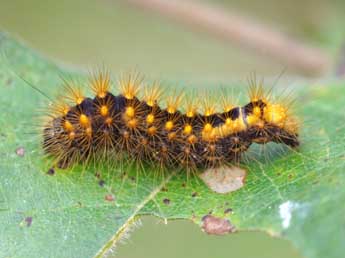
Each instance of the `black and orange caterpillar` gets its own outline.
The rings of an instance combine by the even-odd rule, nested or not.
[[[164,167],[201,168],[217,167],[227,163],[232,163],[238,161],[242,153],[246,151],[252,143],[263,144],[269,142],[282,143],[293,148],[299,146],[298,133],[298,120],[291,114],[289,106],[274,101],[263,89],[262,85],[252,84],[249,92],[250,102],[243,107],[233,106],[225,101],[222,112],[217,112],[214,104],[204,104],[202,114],[196,104],[186,104],[183,113],[180,109],[182,100],[181,95],[167,97],[164,108],[158,104],[162,96],[162,90],[158,83],[144,90],[143,97],[138,98],[139,90],[143,82],[142,77],[135,73],[125,75],[117,82],[121,93],[116,96],[110,92],[111,80],[108,72],[101,72],[91,77],[89,84],[95,95],[93,99],[84,96],[80,88],[74,87],[72,82],[65,82],[66,97],[62,98],[53,104],[47,120],[43,124],[43,148],[46,153],[55,158],[59,167],[65,168],[75,164],[100,159],[116,159],[120,154],[130,160],[145,161]]]

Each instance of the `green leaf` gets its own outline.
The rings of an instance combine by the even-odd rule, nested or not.
[[[100,166],[76,167],[72,170],[56,171],[53,176],[48,173],[50,160],[43,158],[38,131],[40,125],[35,117],[37,109],[48,101],[19,77],[24,78],[50,97],[59,88],[61,69],[37,54],[14,41],[5,34],[0,34],[0,40],[0,101],[1,105],[0,130],[0,257],[100,257],[115,245],[129,226],[141,215],[151,214],[166,219],[189,219],[202,226],[202,218],[210,212],[215,217],[228,219],[237,230],[261,230],[291,240],[306,257],[341,257],[345,240],[345,190],[344,186],[345,140],[345,96],[344,83],[328,82],[323,86],[299,89],[301,112],[304,121],[302,133],[302,145],[299,151],[282,150],[277,146],[270,143],[264,156],[255,154],[259,149],[254,147],[252,157],[244,166],[248,172],[245,186],[238,191],[225,195],[213,193],[196,177],[187,177],[173,172],[162,181],[154,170],[138,175],[133,167],[105,169]],[[17,148],[24,148],[26,154],[16,153]]]

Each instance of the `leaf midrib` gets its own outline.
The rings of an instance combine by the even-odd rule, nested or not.
[[[176,172],[174,172],[170,174],[163,180],[162,180],[161,184],[156,187],[149,195],[138,204],[132,213],[132,214],[126,221],[116,232],[110,240],[103,245],[100,250],[96,253],[94,257],[97,258],[102,258],[110,248],[114,246],[121,237],[123,232],[125,232],[127,228],[131,225],[139,211],[150,201],[154,199],[154,198],[161,190],[170,180],[175,174],[176,176]]]

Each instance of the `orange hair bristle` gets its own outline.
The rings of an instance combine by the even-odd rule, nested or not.
[[[118,86],[121,93],[117,97],[110,92],[112,82],[108,72],[99,72],[90,79],[89,86],[96,97],[92,98],[85,97],[78,84],[65,81],[64,85],[68,95],[64,98],[66,102],[62,101],[53,105],[47,121],[44,125],[43,136],[43,148],[46,153],[54,157],[60,167],[65,168],[81,162],[86,162],[100,157],[105,158],[111,158],[119,153],[126,155],[131,160],[146,161],[165,167],[202,168],[216,167],[239,160],[241,154],[247,150],[252,143],[263,144],[269,142],[281,143],[291,147],[297,147],[299,143],[298,137],[299,123],[297,118],[292,114],[289,104],[282,101],[275,101],[271,94],[266,92],[263,87],[263,81],[257,84],[255,78],[250,81],[249,94],[250,102],[244,106],[240,107],[228,102],[228,98],[223,96],[219,104],[223,107],[222,111],[218,111],[214,101],[207,96],[201,100],[191,99],[185,99],[181,93],[166,97],[166,107],[159,106],[163,93],[160,83],[156,82],[149,87],[144,87],[144,93],[142,99],[138,95],[143,84],[143,78],[137,73],[126,74],[119,79]],[[186,103],[185,108],[181,108],[182,102]]]

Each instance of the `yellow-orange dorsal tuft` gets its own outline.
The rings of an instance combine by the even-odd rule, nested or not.
[[[204,116],[208,117],[209,116],[213,115],[215,113],[216,109],[214,104],[214,100],[210,99],[209,95],[207,96],[205,96],[203,101],[202,102],[202,109]]]
[[[74,129],[74,128],[71,122],[67,120],[65,120],[63,124],[64,130],[68,132],[72,132]]]
[[[100,108],[99,113],[100,111],[101,116],[105,117],[106,116],[109,114],[109,107],[108,109],[107,105],[102,105]]]
[[[89,126],[90,125],[90,121],[88,117],[84,114],[80,114],[79,118],[79,122],[81,126],[85,128]]]
[[[60,116],[66,116],[68,113],[70,109],[70,106],[66,103],[63,101],[58,101],[53,103],[52,102],[49,106],[49,109],[52,113],[53,115]]]
[[[210,123],[206,123],[203,127],[201,134],[202,134],[202,139],[205,141],[210,141],[215,140],[215,130],[211,124]]]
[[[99,73],[94,75],[90,80],[91,88],[95,95],[100,98],[104,98],[109,91],[110,89],[110,75],[108,71],[104,71],[106,72],[99,72]]]
[[[166,101],[166,109],[169,114],[174,114],[179,108],[180,104],[183,99],[183,95],[179,94],[179,95],[174,94],[170,96],[169,96]]]
[[[133,118],[127,121],[127,126],[132,129],[135,129],[136,128],[138,123],[137,119]]]
[[[128,106],[127,108],[126,106],[125,115],[127,118],[133,118],[135,115],[135,111],[134,107],[130,106]]]
[[[261,111],[260,107],[256,106],[253,108],[253,114],[258,117],[262,116],[261,115]]]
[[[146,103],[148,106],[152,107],[157,104],[162,95],[162,89],[159,83],[157,82],[155,82],[152,86],[148,87],[145,87],[144,91],[144,95],[143,99]]]
[[[146,123],[148,124],[152,124],[154,122],[155,118],[154,114],[151,113],[147,115],[146,119]]]
[[[186,111],[186,116],[190,118],[192,118],[196,115],[197,111],[197,105],[195,103],[189,102],[188,104],[187,102]]]
[[[246,121],[248,125],[249,126],[253,126],[257,124],[260,120],[260,118],[256,115],[253,113],[254,114],[250,114],[246,116]]]
[[[140,89],[142,81],[142,77],[137,73],[129,73],[131,74],[124,75],[121,77],[118,83],[119,83],[119,87],[123,96],[127,99],[130,100],[137,96],[138,93]]]
[[[166,122],[165,125],[165,129],[168,131],[172,130],[174,126],[174,125],[173,121],[170,120]]]
[[[284,127],[285,122],[287,118],[287,111],[285,107],[281,105],[277,104],[267,104],[263,112],[263,117],[266,122],[269,123],[273,124],[279,127]]]
[[[193,135],[191,135],[187,138],[187,142],[190,144],[195,144],[198,140],[196,136],[192,134]]]
[[[255,102],[260,100],[264,102],[267,102],[267,100],[269,97],[264,88],[264,81],[262,80],[258,81],[255,74],[254,74],[248,78],[249,87],[248,90],[248,94],[251,102]]]
[[[154,126],[152,126],[147,129],[147,133],[152,136],[156,134],[157,132],[157,128]]]
[[[80,105],[83,101],[85,98],[83,93],[81,89],[75,82],[71,82],[65,81],[64,84],[64,89],[66,93],[65,99],[75,103],[75,104]]]
[[[190,124],[186,124],[183,129],[183,133],[186,135],[188,135],[192,133],[192,126]]]

